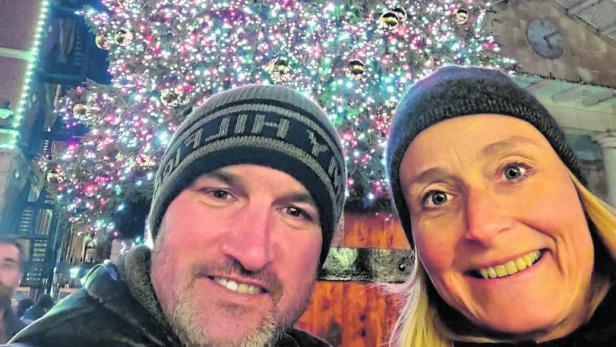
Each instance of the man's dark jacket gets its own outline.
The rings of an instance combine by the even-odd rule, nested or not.
[[[85,279],[84,287],[66,298],[59,303],[43,317],[24,329],[11,340],[10,347],[58,347],[81,346],[87,347],[182,346],[164,318],[150,282],[148,273],[149,251],[143,246],[132,250],[128,255],[125,263],[118,266],[111,264],[100,265],[92,269]],[[285,347],[328,346],[325,342],[300,330],[288,328],[275,346]]]
[[[10,338],[26,326],[26,324],[22,321],[19,318],[13,311],[10,306],[10,301],[6,304],[0,304],[1,305],[5,306],[4,316],[2,318],[4,322],[4,328],[5,330],[3,335],[7,338]],[[1,332],[0,336],[2,336]]]

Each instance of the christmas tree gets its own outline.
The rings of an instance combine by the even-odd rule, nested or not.
[[[86,82],[68,93],[57,110],[69,128],[83,123],[90,131],[83,137],[69,141],[66,151],[46,163],[51,189],[59,206],[67,212],[70,221],[79,230],[90,233],[114,232],[113,216],[124,208],[126,198],[150,195],[158,161],[176,128],[191,108],[201,104],[214,93],[247,83],[264,83],[288,85],[310,96],[323,107],[339,130],[345,146],[349,178],[349,201],[357,206],[372,208],[386,201],[387,195],[382,161],[388,127],[396,103],[412,83],[444,64],[466,64],[510,68],[512,61],[498,54],[499,48],[493,36],[484,29],[483,22],[490,5],[467,1],[366,1],[228,0],[102,0],[107,10],[86,9],[83,13],[95,34],[97,47],[109,51],[111,85]]]

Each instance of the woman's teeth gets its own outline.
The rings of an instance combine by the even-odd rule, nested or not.
[[[482,268],[477,271],[483,279],[491,279],[505,277],[514,274],[527,268],[531,266],[540,258],[541,254],[540,250],[536,250],[525,255],[508,262],[504,264]]]

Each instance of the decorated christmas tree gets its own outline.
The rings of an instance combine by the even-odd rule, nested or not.
[[[310,96],[323,107],[339,130],[345,146],[349,178],[349,203],[368,209],[382,206],[387,198],[383,166],[383,155],[386,136],[396,102],[412,83],[444,64],[465,64],[509,68],[513,62],[498,54],[499,47],[490,33],[485,31],[483,22],[490,5],[467,1],[385,1],[209,0],[102,0],[105,10],[86,9],[83,13],[95,34],[97,47],[109,51],[111,85],[86,82],[68,93],[57,110],[67,126],[85,125],[90,131],[83,137],[69,141],[66,151],[45,163],[52,192],[76,229],[86,233],[114,232],[113,216],[124,208],[126,199],[147,197],[151,192],[154,174],[159,160],[174,131],[190,109],[201,104],[214,93],[247,83],[263,83],[288,85]]]

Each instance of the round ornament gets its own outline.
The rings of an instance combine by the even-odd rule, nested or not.
[[[98,33],[95,38],[95,43],[98,48],[105,50],[109,50],[111,47],[111,43],[108,38],[105,35]]]
[[[400,23],[400,20],[397,13],[393,11],[387,11],[380,16],[379,21],[380,26],[381,26],[387,29],[392,30],[396,28]]]
[[[280,83],[285,82],[290,80],[291,76],[292,69],[287,59],[283,57],[276,57],[268,64],[267,69],[269,71],[271,79],[276,83]]]
[[[354,60],[349,61],[347,65],[347,72],[350,77],[354,78],[358,78],[362,76],[365,72],[366,68],[366,65],[361,61],[357,59],[352,59]]]
[[[52,184],[57,184],[63,182],[63,178],[59,171],[55,169],[52,169],[48,171],[46,178],[47,182],[51,183]]]
[[[462,25],[464,24],[468,21],[469,17],[469,13],[467,9],[463,8],[460,8],[456,11],[455,16],[455,22],[460,25]]]
[[[84,117],[88,112],[88,108],[86,105],[78,103],[73,106],[73,115],[77,117]]]
[[[161,101],[166,107],[173,108],[177,108],[186,104],[186,95],[176,88],[165,88],[160,93],[160,97]]]
[[[407,17],[407,14],[404,8],[398,7],[399,8],[395,8],[391,11],[394,12],[396,14],[400,22],[405,21]]]
[[[114,34],[114,42],[117,44],[121,46],[126,46],[132,43],[132,42],[134,38],[134,34],[130,31],[123,29],[118,29]]]
[[[285,74],[290,72],[290,67],[288,62],[286,58],[278,57],[280,58],[276,58],[275,62],[273,63],[273,67],[272,72],[277,73]]]

